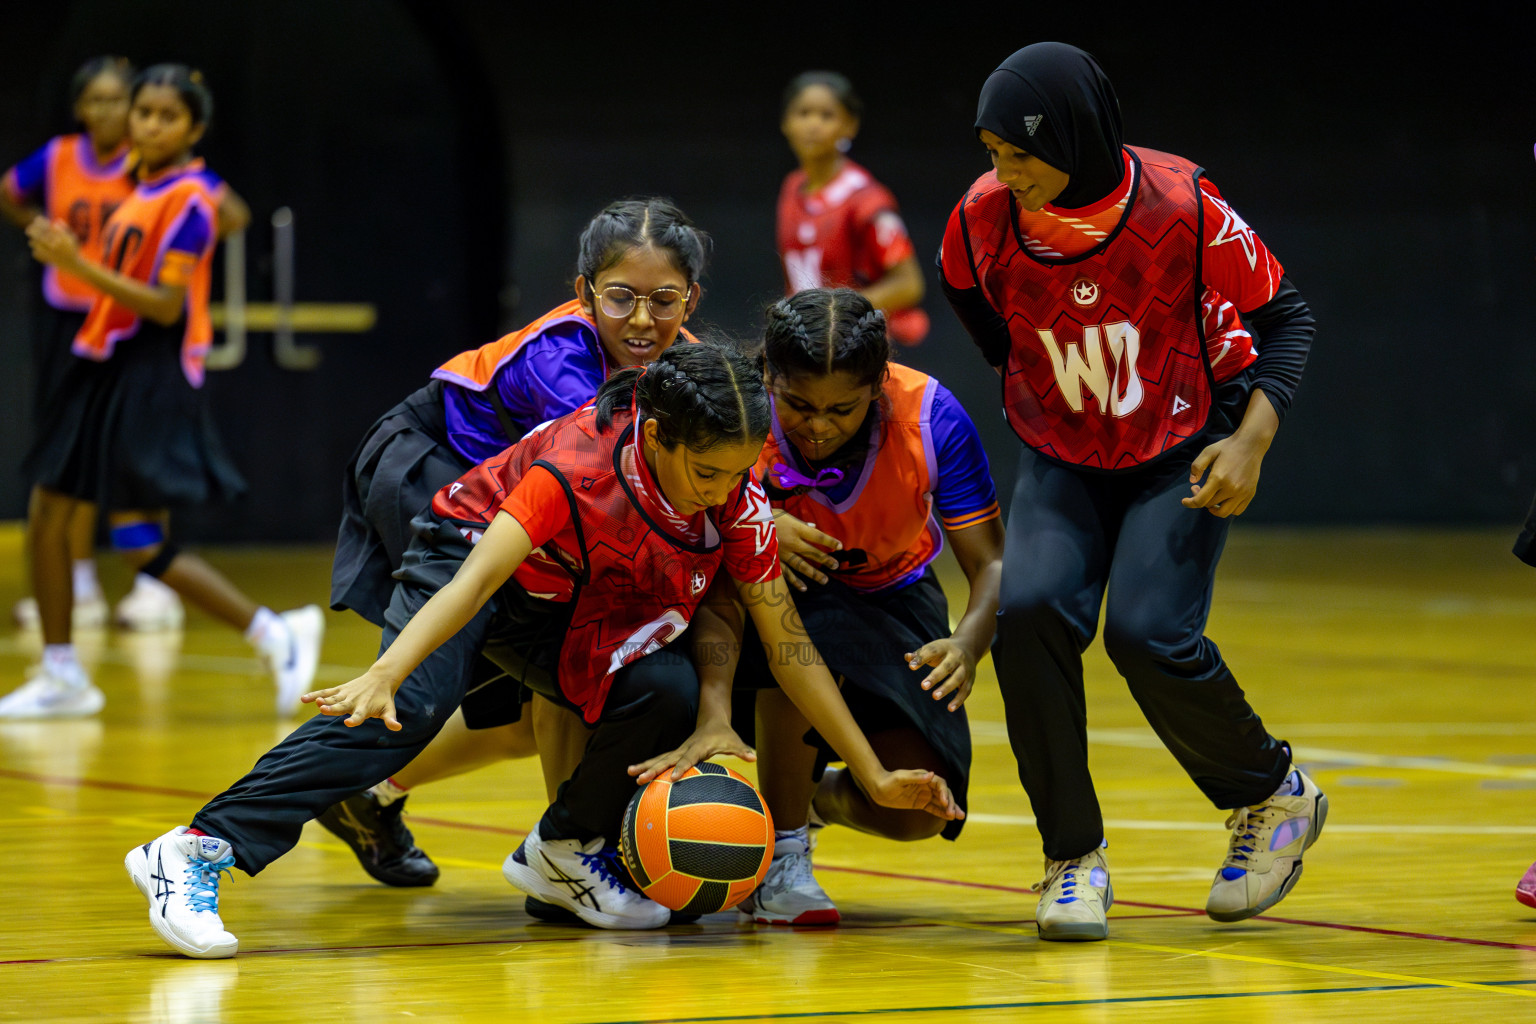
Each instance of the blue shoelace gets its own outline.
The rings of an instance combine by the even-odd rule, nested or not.
[[[208,912],[218,914],[218,893],[221,873],[231,873],[236,861],[231,853],[223,858],[213,861],[192,860],[187,869],[187,900],[194,912]]]
[[[610,888],[619,890],[621,893],[627,890],[618,862],[618,851],[616,847],[606,846],[596,854],[580,853],[579,856],[584,868],[597,875],[598,879],[607,883]]]

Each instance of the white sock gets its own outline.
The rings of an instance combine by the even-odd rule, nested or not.
[[[290,632],[286,622],[269,608],[262,606],[256,612],[250,625],[245,633],[245,637],[259,652],[277,657],[285,653],[291,640]]]
[[[102,597],[94,558],[74,560],[72,567],[73,591],[73,599],[76,604],[87,603],[97,600]]]
[[[373,787],[370,791],[374,794],[380,807],[386,807],[407,795],[407,789],[398,785],[393,779],[389,778]]]
[[[84,678],[83,668],[79,664],[74,645],[70,643],[45,645],[43,649],[42,663],[45,671],[55,678],[69,680]]]

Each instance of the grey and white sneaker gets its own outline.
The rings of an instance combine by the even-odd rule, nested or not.
[[[64,669],[39,666],[22,686],[0,698],[0,720],[30,720],[89,717],[99,713],[105,705],[104,693],[93,684],[80,666],[76,664]]]
[[[235,936],[225,930],[218,911],[219,875],[230,872],[235,863],[231,845],[223,839],[189,834],[186,827],[178,827],[159,838],[129,851],[124,862],[132,881],[149,902],[149,922],[164,941],[188,956],[201,959],[220,959],[234,956],[239,945]]]
[[[777,837],[772,860],[762,885],[739,906],[742,912],[752,917],[756,923],[801,926],[830,926],[840,923],[840,913],[814,877],[807,830],[801,830],[799,835]]]
[[[1037,930],[1040,939],[1050,941],[1092,941],[1106,939],[1108,933],[1107,912],[1113,903],[1113,892],[1103,845],[1089,853],[1071,860],[1061,861],[1045,859],[1045,877],[1033,888],[1041,893],[1036,912]]]
[[[538,901],[567,909],[586,923],[598,928],[647,930],[666,926],[670,920],[670,911],[633,888],[618,861],[618,849],[599,837],[584,844],[578,839],[544,840],[537,826],[504,862],[503,875],[509,883]]]

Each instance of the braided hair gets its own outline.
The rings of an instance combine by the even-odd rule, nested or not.
[[[641,197],[617,201],[608,205],[591,220],[580,236],[577,273],[591,283],[601,272],[619,264],[632,249],[650,247],[668,253],[671,261],[691,285],[701,279],[712,244],[710,236],[698,228],[671,200],[660,197]]]
[[[699,454],[722,444],[763,440],[768,434],[771,411],[765,384],[749,360],[732,347],[717,341],[702,341],[697,344],[673,345],[646,367],[626,367],[605,380],[596,397],[597,427],[604,431],[611,425],[614,411],[635,401],[638,419],[657,419],[660,443],[669,450],[680,443]]]
[[[769,377],[824,376],[839,372],[849,373],[860,386],[878,385],[884,381],[891,352],[884,313],[874,308],[867,299],[851,288],[804,290],[769,307],[763,354],[765,371]]]

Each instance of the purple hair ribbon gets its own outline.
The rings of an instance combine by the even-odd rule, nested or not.
[[[824,468],[816,472],[814,477],[804,474],[781,462],[771,464],[770,472],[777,476],[777,485],[782,488],[805,487],[820,489],[837,485],[845,475],[841,469],[833,467]]]

